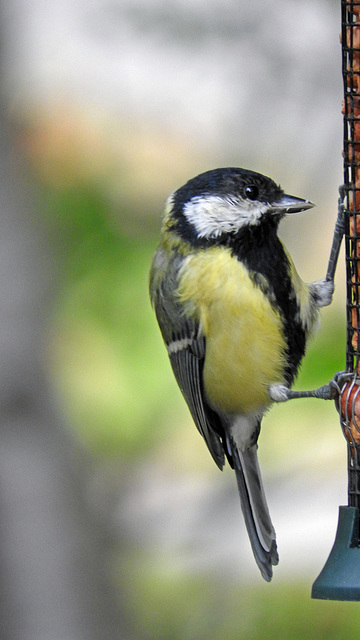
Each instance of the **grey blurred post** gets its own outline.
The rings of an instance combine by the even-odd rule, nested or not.
[[[41,364],[42,339],[51,289],[56,286],[50,250],[36,220],[35,197],[29,185],[25,186],[12,151],[4,107],[0,100],[0,419],[0,639],[5,640],[119,640],[125,637],[121,603],[117,601],[106,571],[110,553],[105,533],[88,508],[82,490],[82,463],[53,403]]]

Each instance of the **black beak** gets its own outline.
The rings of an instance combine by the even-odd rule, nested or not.
[[[284,194],[279,201],[272,203],[271,208],[271,212],[285,215],[295,213],[301,212],[311,208],[315,206],[311,201],[296,197]]]

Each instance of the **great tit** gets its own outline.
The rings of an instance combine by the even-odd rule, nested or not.
[[[257,445],[262,417],[273,401],[282,401],[298,393],[290,390],[305,351],[307,341],[317,324],[319,307],[330,304],[334,288],[333,281],[325,279],[308,285],[301,280],[287,251],[277,235],[279,223],[285,215],[304,211],[314,206],[310,201],[288,195],[271,179],[253,171],[237,168],[222,168],[206,172],[192,179],[168,197],[164,214],[160,244],[153,259],[150,276],[150,295],[175,377],[189,408],[194,421],[218,467],[222,469],[226,458],[235,471],[242,509],[254,556],[264,580],[271,581],[272,566],[278,563],[275,531],[268,510],[257,457]]]

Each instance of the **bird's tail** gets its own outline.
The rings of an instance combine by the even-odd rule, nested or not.
[[[263,577],[266,581],[270,581],[272,577],[272,566],[278,564],[278,557],[275,532],[270,516],[263,487],[257,455],[257,444],[242,452],[233,441],[231,444],[233,461],[244,519],[255,559]]]

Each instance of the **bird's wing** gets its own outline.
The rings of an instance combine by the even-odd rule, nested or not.
[[[168,352],[175,377],[186,401],[194,421],[199,431],[205,440],[211,454],[218,467],[222,469],[224,462],[224,452],[220,436],[215,429],[220,425],[216,416],[206,404],[203,391],[203,370],[205,355],[205,339],[200,330],[199,324],[195,319],[185,316],[173,293],[175,289],[173,280],[169,282],[169,277],[164,279],[153,298],[153,302],[158,321]]]
[[[216,418],[214,414],[210,423],[210,411],[204,401],[202,376],[205,352],[205,338],[198,335],[199,331],[192,319],[184,320],[181,333],[174,334],[171,342],[167,345],[170,360],[176,379],[190,410],[191,414],[198,429],[205,440],[211,454],[219,468],[222,469],[224,462],[224,453],[222,444],[218,434],[214,430],[211,423]]]

